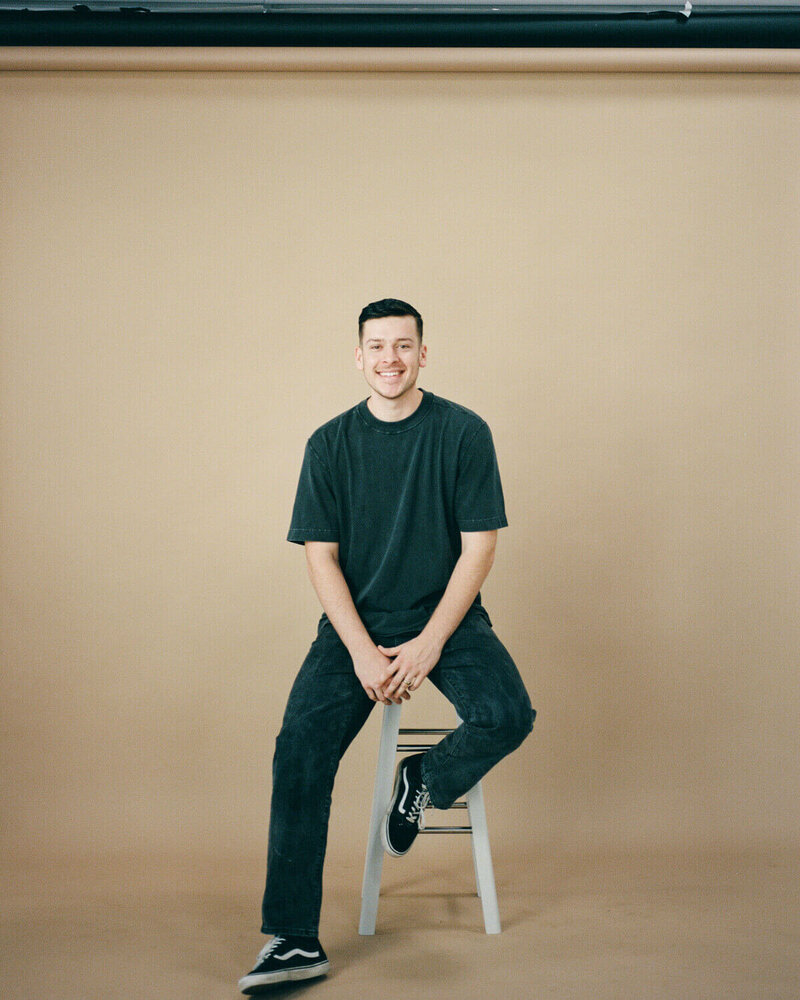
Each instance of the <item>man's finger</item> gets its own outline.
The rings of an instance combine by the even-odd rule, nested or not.
[[[385,696],[378,686],[374,688],[365,688],[366,693],[371,700],[375,702],[380,702],[386,704]]]
[[[405,684],[407,678],[400,671],[392,677],[390,681],[385,684],[384,689],[387,693],[392,693]]]
[[[396,686],[391,683],[391,677],[381,686],[380,695],[385,704],[400,704],[402,700],[401,696],[402,692],[396,690]]]
[[[396,698],[401,701],[410,699],[410,692],[413,688],[413,679],[405,675],[399,674],[394,677],[391,683],[384,688],[385,692],[389,697]]]
[[[380,693],[383,698],[392,699],[392,689],[388,679],[381,686]]]
[[[386,674],[387,679],[398,676],[398,674],[403,675],[407,669],[407,665],[403,656],[399,655],[392,659],[389,663]]]
[[[391,656],[395,656],[402,648],[402,646],[390,647],[391,648],[383,647],[380,643],[377,647],[384,655]]]
[[[399,688],[397,693],[401,700],[409,700],[411,696],[412,686],[409,684],[404,682]]]

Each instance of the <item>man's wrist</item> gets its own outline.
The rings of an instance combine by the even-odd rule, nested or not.
[[[425,642],[433,646],[436,651],[440,653],[451,633],[447,634],[431,619],[422,631],[421,636]]]
[[[376,646],[365,629],[363,635],[355,634],[345,645],[352,659],[363,658],[376,650]]]

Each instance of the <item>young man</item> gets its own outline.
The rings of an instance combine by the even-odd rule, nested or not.
[[[238,982],[242,993],[257,993],[274,983],[323,976],[331,966],[317,936],[332,786],[340,759],[377,702],[388,704],[410,699],[428,677],[456,707],[463,723],[430,751],[401,760],[382,832],[385,850],[396,857],[407,853],[422,825],[425,806],[446,809],[528,736],[536,717],[515,664],[494,633],[478,593],[493,563],[497,530],[507,524],[500,479],[490,429],[476,413],[417,387],[418,373],[427,361],[420,314],[409,303],[385,298],[362,309],[355,359],[370,388],[369,398],[320,427],[307,442],[288,539],[304,545],[309,575],[324,610],[313,643],[291,690],[274,756],[266,886],[262,906],[262,933],[274,935],[258,955],[254,969]]]

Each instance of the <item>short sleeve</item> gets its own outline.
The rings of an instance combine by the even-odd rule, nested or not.
[[[462,531],[487,531],[507,526],[501,481],[491,431],[486,423],[482,422],[475,434],[466,446],[460,459],[456,487],[455,511],[457,527]]]
[[[289,532],[287,537],[289,541],[301,544],[307,541],[339,541],[339,531],[336,501],[329,470],[309,440],[306,447],[298,484]]]

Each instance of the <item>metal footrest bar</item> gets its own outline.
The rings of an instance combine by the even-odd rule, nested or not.
[[[400,728],[398,731],[399,736],[430,735],[448,735],[454,732],[454,728],[430,728],[426,729],[418,728]],[[406,744],[397,743],[397,753],[409,751],[414,752],[422,752],[433,748],[438,744],[431,742],[416,742],[418,743]]]
[[[426,827],[419,831],[419,835],[431,833],[442,834],[459,834],[472,833],[472,826],[437,826],[435,827]]]
[[[431,734],[436,735],[447,734],[453,732],[454,728],[435,728],[431,729],[409,728],[402,728],[398,730],[400,735],[414,735]]]

